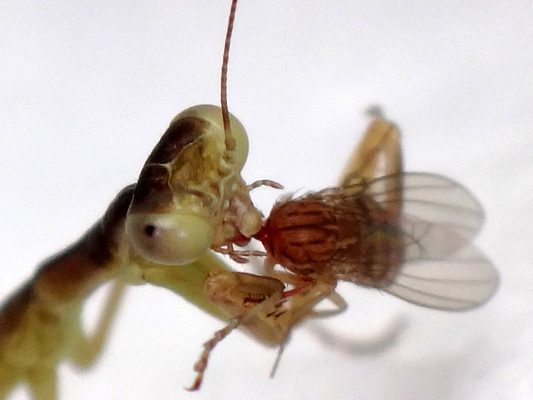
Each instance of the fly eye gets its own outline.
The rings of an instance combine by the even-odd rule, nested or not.
[[[130,213],[127,217],[125,226],[127,239],[135,251],[141,256],[151,262],[167,265],[184,265],[195,261],[205,253],[211,246],[214,233],[212,227],[201,217],[197,215],[177,214]]]

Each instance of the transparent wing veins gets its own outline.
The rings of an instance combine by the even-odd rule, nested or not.
[[[403,262],[395,279],[382,290],[406,301],[425,307],[453,311],[467,310],[481,305],[491,297],[498,285],[498,275],[492,264],[471,242],[482,226],[484,215],[481,205],[468,190],[458,183],[448,178],[428,173],[405,173],[380,177],[369,182],[363,182],[343,188],[327,189],[316,194],[327,201],[334,197],[339,199],[357,196],[370,195],[385,208],[389,205],[401,202],[400,234],[402,238]]]

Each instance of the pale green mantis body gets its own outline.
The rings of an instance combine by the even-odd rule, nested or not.
[[[68,357],[83,368],[91,365],[99,353],[126,284],[150,283],[169,288],[212,315],[227,321],[231,317],[207,298],[202,289],[203,280],[210,273],[228,270],[226,264],[209,252],[209,248],[221,251],[232,246],[231,238],[239,234],[250,237],[261,229],[261,215],[251,202],[248,188],[240,176],[248,151],[248,140],[242,124],[232,117],[230,130],[224,88],[222,89],[224,113],[218,107],[205,105],[190,108],[177,116],[148,159],[137,184],[128,186],[118,194],[102,218],[77,242],[62,252],[43,263],[33,278],[4,302],[0,315],[0,398],[4,398],[19,383],[27,383],[35,399],[56,400],[58,363]],[[94,336],[87,338],[80,325],[80,315],[84,299],[99,285],[111,280],[115,283]],[[268,322],[253,334],[270,345],[279,341]],[[234,1],[225,53],[229,52],[229,39],[236,2]],[[224,69],[228,65],[225,56]]]
[[[71,357],[81,365],[89,366],[98,354],[125,283],[139,284],[146,282],[169,288],[223,321],[228,321],[246,312],[249,307],[237,305],[236,311],[215,304],[201,288],[208,273],[228,271],[227,266],[206,249],[227,250],[237,232],[249,238],[255,235],[261,227],[261,217],[249,199],[247,186],[239,175],[246,157],[246,135],[238,133],[237,122],[232,122],[232,130],[236,143],[235,150],[228,148],[221,121],[218,109],[203,107],[190,111],[171,123],[172,130],[180,124],[179,138],[185,137],[185,132],[196,132],[199,136],[191,136],[168,156],[164,145],[151,156],[136,187],[130,186],[119,194],[99,223],[76,245],[45,264],[30,282],[5,304],[0,319],[0,353],[2,358],[0,366],[0,397],[4,396],[18,382],[28,382],[36,399],[55,399],[56,365],[64,358]],[[263,313],[249,316],[249,320],[239,322],[261,341],[270,344],[281,344],[296,323],[307,317],[315,303],[333,294],[335,285],[321,283],[308,291],[293,297],[285,305],[273,300],[268,306],[285,312],[286,319],[282,322]],[[116,282],[95,337],[87,340],[79,327],[79,314],[83,300],[97,285],[109,280]],[[160,246],[151,240],[153,236],[164,236],[168,229],[175,232],[182,228],[187,231],[179,236],[193,239],[184,243]],[[401,155],[397,137],[379,143],[376,153],[392,157]],[[263,290],[260,285],[264,278],[252,278],[252,283],[267,300],[280,296],[283,290],[279,285],[272,290]],[[198,121],[190,114],[200,110],[210,115],[207,124],[217,125],[216,135],[209,136],[203,117]],[[362,177],[373,180],[375,168],[370,166]],[[363,142],[356,158],[372,147]],[[237,297],[241,288],[239,283],[229,291]],[[351,166],[343,177],[362,170]],[[368,157],[361,157],[364,165],[373,165]],[[393,171],[401,172],[401,164],[396,163]],[[486,299],[486,295],[475,300],[480,304]],[[366,137],[373,137],[373,130]]]

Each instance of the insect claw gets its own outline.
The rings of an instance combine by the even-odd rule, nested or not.
[[[184,387],[184,389],[190,392],[197,391],[201,386],[203,379],[203,373],[199,373],[195,379],[195,380],[192,386],[188,387]]]
[[[245,257],[265,257],[267,253],[264,251],[248,250],[246,251],[234,251],[230,253],[228,253],[233,260],[240,263],[248,263],[249,259]]]
[[[249,260],[248,259],[237,254],[233,253],[234,254],[229,254],[230,258],[234,261],[241,264],[245,264],[248,263]]]
[[[384,116],[383,110],[380,105],[376,104],[372,104],[374,105],[370,105],[364,112],[364,116],[365,115],[372,118],[383,118]]]
[[[267,254],[265,251],[251,250],[244,250],[242,251],[238,250],[234,250],[233,245],[234,244],[230,244],[225,247],[217,247],[212,249],[222,254],[228,255],[232,260],[238,263],[244,264],[249,262],[249,259],[246,257],[263,257]]]
[[[267,186],[276,189],[282,190],[284,187],[280,184],[274,181],[266,179],[262,180],[258,180],[249,185],[247,185],[248,190],[250,191],[256,188],[263,186]]]

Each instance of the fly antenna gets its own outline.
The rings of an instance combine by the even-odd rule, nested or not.
[[[223,123],[225,135],[225,143],[226,151],[233,151],[235,148],[235,140],[231,131],[230,121],[227,100],[227,76],[231,39],[236,11],[237,1],[239,0],[232,0],[226,35],[225,42],[221,75],[221,104]]]

